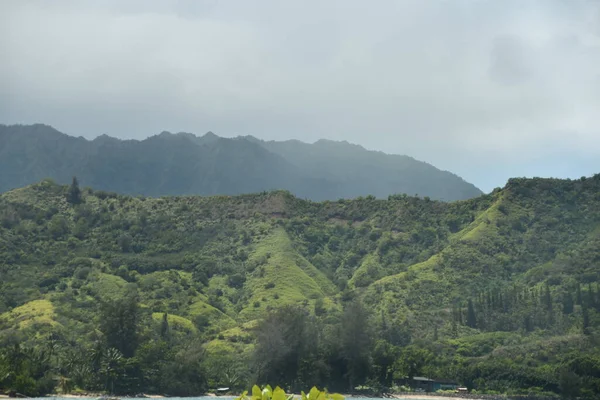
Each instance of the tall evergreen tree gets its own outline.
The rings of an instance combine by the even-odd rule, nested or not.
[[[577,283],[576,294],[576,304],[578,305],[582,305],[582,299],[581,284],[579,283]]]
[[[67,202],[74,205],[79,204],[82,202],[81,192],[77,178],[73,175],[72,182],[72,183],[69,188],[66,197]]]
[[[524,319],[524,328],[526,332],[530,332],[533,331],[533,326],[531,318],[529,315],[526,315]]]
[[[571,293],[567,292],[564,296],[563,301],[563,312],[565,315],[569,315],[573,313],[574,309],[573,300]]]
[[[458,337],[458,328],[456,320],[453,320],[452,322],[451,329],[452,335],[454,338]]]
[[[583,304],[582,307],[582,330],[583,334],[588,334],[589,332],[589,324],[590,326],[589,315],[587,305]]]
[[[477,321],[473,304],[471,299],[468,300],[467,314],[466,321],[466,325],[472,328],[476,328],[477,326]]]
[[[167,339],[169,336],[170,330],[168,320],[168,315],[165,311],[162,318],[160,330],[160,334],[162,339]]]
[[[588,283],[588,306],[591,307],[595,307],[596,303],[595,294],[592,284],[590,283],[592,282]]]
[[[541,302],[546,311],[546,315],[545,326],[549,328],[553,327],[554,321],[554,317],[552,299],[550,289],[547,283],[544,287]]]
[[[131,291],[121,298],[104,303],[101,308],[100,329],[105,337],[107,347],[111,347],[116,349],[126,357],[132,357],[139,344],[139,326],[140,314],[137,291]]]
[[[547,283],[544,288],[543,303],[545,307],[547,312],[551,313],[552,311],[552,300],[549,286]]]

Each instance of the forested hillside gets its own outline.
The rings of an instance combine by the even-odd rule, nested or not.
[[[477,391],[517,393],[558,393],[568,396],[591,396],[600,393],[600,175],[579,180],[511,179],[504,188],[470,200],[448,203],[399,195],[380,200],[373,197],[321,202],[304,201],[283,190],[238,196],[146,198],[132,197],[86,188],[58,185],[49,180],[0,194],[0,387],[32,395],[74,389],[130,393],[148,392],[178,395],[198,394],[219,385],[242,389],[253,382],[279,384],[293,390],[319,384],[341,392],[365,385],[375,389],[392,387],[403,377],[421,375],[455,380]]]
[[[455,175],[409,157],[365,150],[361,147],[343,142],[324,141],[308,144],[297,141],[279,142],[264,142],[251,137],[221,138],[210,132],[200,137],[187,133],[173,134],[166,132],[141,140],[122,140],[104,135],[91,141],[66,135],[47,125],[0,125],[0,192],[25,186],[49,177],[66,185],[74,174],[94,188],[126,194],[153,196],[176,195],[231,195],[281,189],[289,190],[296,196],[313,200],[334,200],[369,195],[384,198],[391,194],[403,193],[447,201],[467,199],[481,195],[480,190]]]

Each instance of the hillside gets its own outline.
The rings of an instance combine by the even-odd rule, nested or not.
[[[82,190],[82,204],[71,204],[65,199],[69,188],[47,181],[0,194],[0,344],[20,342],[35,347],[40,339],[52,334],[69,352],[79,348],[90,349],[105,338],[103,307],[135,291],[136,302],[149,320],[143,324],[144,346],[127,356],[127,347],[121,350],[127,361],[151,356],[155,335],[169,328],[183,347],[201,340],[208,384],[238,384],[254,374],[247,366],[261,347],[265,333],[255,329],[261,319],[284,306],[300,307],[323,328],[322,351],[302,350],[322,359],[318,372],[299,381],[286,381],[307,370],[298,367],[293,376],[271,375],[291,385],[322,383],[345,390],[367,380],[390,386],[392,377],[421,374],[456,380],[477,390],[568,393],[578,381],[580,394],[600,393],[598,339],[600,320],[600,175],[581,180],[511,179],[504,188],[470,200],[449,203],[398,195],[382,201],[371,196],[352,200],[310,202],[281,191],[235,196],[132,197],[91,189]],[[344,332],[352,328],[351,320],[361,321],[357,301],[366,307],[374,345],[366,355],[343,352]],[[352,365],[356,357],[366,360],[362,376]],[[189,346],[172,357],[189,357]],[[182,394],[172,388],[159,390]]]
[[[231,195],[281,189],[288,190],[298,197],[316,200],[347,198],[371,195],[381,198],[398,193],[404,193],[448,201],[471,198],[482,194],[477,188],[452,174],[406,156],[387,155],[343,142],[319,141],[311,145],[297,141],[281,142],[264,142],[251,137],[221,138],[210,132],[200,137],[187,133],[172,134],[167,132],[141,140],[121,140],[104,135],[91,141],[66,135],[48,125],[0,125],[0,192],[20,187],[48,178],[67,184],[75,174],[88,185],[96,189],[113,191],[124,194],[155,196],[174,195]]]

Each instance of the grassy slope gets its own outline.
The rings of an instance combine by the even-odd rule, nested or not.
[[[324,275],[293,250],[291,242],[285,231],[278,229],[271,235],[260,242],[250,257],[250,262],[256,262],[258,259],[267,261],[251,274],[244,288],[251,293],[248,302],[248,306],[243,309],[240,314],[241,319],[245,321],[255,319],[261,315],[269,307],[306,302],[313,302],[318,298],[323,298],[326,293],[332,294],[336,289]]]
[[[34,325],[46,325],[55,326],[59,325],[55,319],[56,317],[54,306],[49,300],[34,300],[15,308],[9,312],[0,315],[0,324],[4,325],[5,329],[26,329]]]

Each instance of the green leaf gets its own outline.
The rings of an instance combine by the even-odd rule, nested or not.
[[[310,391],[308,396],[309,400],[317,400],[320,393],[320,391],[314,386],[313,386]]]
[[[274,389],[274,390],[272,394],[272,400],[287,400],[286,397],[285,391],[278,386]]]
[[[308,400],[308,399],[307,395],[303,392],[305,391],[301,391],[301,400]]]
[[[334,394],[330,394],[329,396],[331,400],[345,400],[345,397],[343,395],[336,393],[332,393]]]
[[[270,385],[267,385],[262,391],[262,400],[271,400],[272,396],[272,389]]]
[[[259,386],[258,385],[254,385],[252,388],[252,396],[253,400],[258,400],[262,399],[262,392]]]

